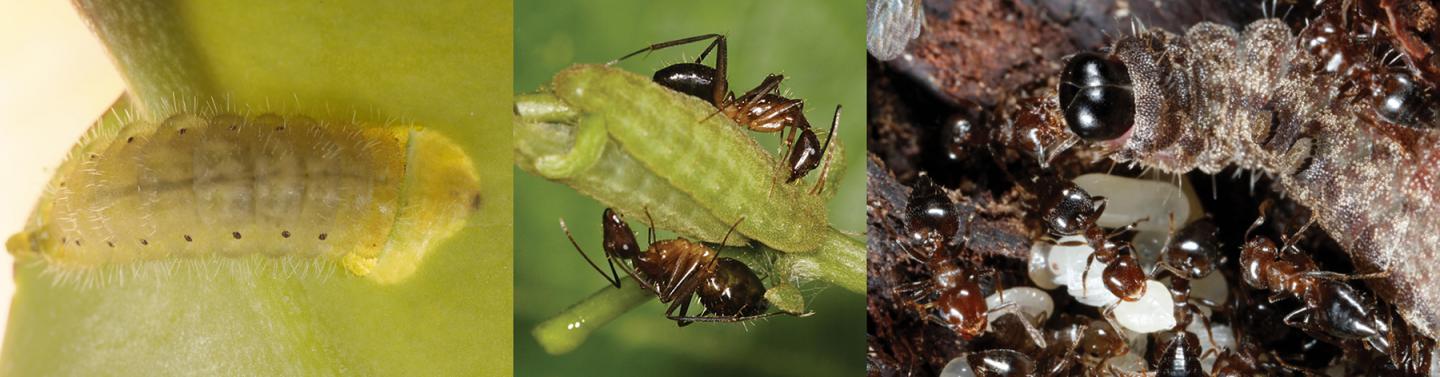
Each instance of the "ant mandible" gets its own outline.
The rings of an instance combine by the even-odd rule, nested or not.
[[[768,306],[765,296],[766,288],[756,273],[741,261],[727,257],[720,257],[718,252],[701,243],[681,238],[656,241],[653,227],[648,230],[648,248],[642,252],[631,229],[620,214],[608,207],[602,214],[603,247],[610,269],[609,275],[586,254],[572,236],[563,219],[559,220],[562,229],[581,256],[615,288],[621,288],[621,279],[615,268],[615,259],[629,260],[634,269],[622,262],[619,267],[646,290],[656,295],[662,303],[669,304],[665,313],[666,317],[683,327],[693,322],[742,322],[793,313],[777,312],[766,313]],[[688,316],[692,296],[698,296],[704,310],[696,316]],[[720,244],[724,244],[743,218],[732,225]],[[796,316],[808,316],[810,312]]]
[[[653,77],[653,81],[670,89],[705,100],[718,109],[718,113],[753,131],[766,133],[781,132],[790,150],[785,160],[789,173],[786,183],[794,182],[819,166],[835,134],[841,109],[838,104],[832,118],[832,126],[824,144],[820,143],[804,113],[804,101],[780,96],[779,86],[785,77],[781,75],[770,74],[756,87],[737,98],[729,89],[727,74],[727,45],[725,35],[706,34],[653,44],[619,58],[616,62],[644,53],[706,40],[712,41],[695,61],[674,64],[658,70]],[[715,66],[711,67],[701,63],[712,50],[716,51]],[[822,170],[821,178],[813,192],[821,191],[827,168]]]

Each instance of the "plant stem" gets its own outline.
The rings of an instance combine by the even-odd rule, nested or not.
[[[654,293],[643,289],[631,278],[624,278],[619,289],[607,286],[588,297],[538,325],[533,329],[532,334],[547,352],[554,355],[570,352],[584,342],[590,333],[622,315],[646,302],[653,297]]]

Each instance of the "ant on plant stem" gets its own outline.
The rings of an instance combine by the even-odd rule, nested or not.
[[[603,247],[611,272],[607,273],[586,254],[572,236],[563,219],[559,221],[562,229],[581,256],[615,288],[621,288],[621,277],[616,271],[616,259],[622,259],[619,268],[668,306],[665,315],[682,327],[694,322],[743,322],[792,313],[780,312],[766,312],[769,305],[765,298],[766,287],[756,273],[740,260],[719,256],[718,252],[701,243],[681,238],[656,241],[653,225],[648,232],[648,248],[641,251],[632,230],[620,214],[608,207],[603,213]],[[704,309],[697,316],[689,316],[688,310],[693,296],[697,296]],[[724,244],[743,218],[733,224],[720,244]],[[796,315],[803,317],[814,313]],[[630,266],[622,261],[629,260]]]
[[[756,87],[737,98],[729,89],[727,74],[727,45],[725,35],[706,34],[653,44],[619,58],[616,62],[644,53],[706,40],[712,41],[695,61],[678,63],[660,69],[653,75],[653,81],[670,89],[705,100],[718,109],[717,114],[723,114],[737,123],[753,131],[766,133],[781,132],[789,151],[784,164],[789,171],[786,183],[792,183],[820,166],[838,126],[841,107],[837,105],[826,141],[821,144],[804,114],[804,101],[783,96],[779,93],[779,85],[785,78],[781,75],[770,74]],[[821,192],[830,161],[826,159],[826,167],[821,170],[821,176],[812,192]],[[716,53],[715,67],[707,66],[701,63],[713,49]]]

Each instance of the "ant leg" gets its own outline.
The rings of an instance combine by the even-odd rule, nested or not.
[[[1096,258],[1094,251],[1091,254],[1087,256],[1086,263],[1084,270],[1082,270],[1082,295],[1088,295],[1088,274]]]
[[[647,220],[648,236],[647,244],[654,244],[656,236],[655,234],[653,218],[648,210],[648,205],[642,208]]]
[[[658,295],[660,294],[659,289],[636,273],[636,272],[624,263],[619,264],[621,270],[625,272],[643,289],[647,291],[654,292]]]
[[[1381,279],[1390,277],[1390,271],[1383,271],[1361,274],[1346,274],[1330,271],[1310,271],[1303,274],[1306,276],[1310,276],[1329,280],[1340,281],[1358,280]]]
[[[671,319],[676,321],[678,327],[686,327],[694,321],[685,320],[682,318],[688,318],[688,310],[690,302],[692,298],[688,296],[683,299],[675,301],[670,305],[665,314],[667,318]],[[678,316],[672,316],[672,314],[678,305],[680,312]]]
[[[899,284],[898,286],[890,288],[892,295],[899,296],[910,301],[918,302],[924,295],[928,293],[926,289],[928,281],[920,280],[922,281],[917,281]]]
[[[1283,319],[1283,323],[1289,326],[1299,328],[1306,328],[1306,324],[1311,319],[1312,309],[1303,307],[1286,315]]]
[[[1312,370],[1308,368],[1292,365],[1288,363],[1281,358],[1276,351],[1272,350],[1269,352],[1271,356],[1282,368],[1301,373],[1302,375],[1316,377],[1323,377],[1327,375]]]
[[[605,274],[603,270],[595,263],[588,256],[582,249],[574,239],[571,233],[563,219],[560,219],[560,226],[567,237],[574,247],[586,261],[589,264],[609,283],[617,289],[621,287],[619,278],[617,273],[613,276]],[[607,259],[611,262],[610,266],[614,274],[614,265],[613,261],[607,253]]]
[[[712,42],[712,48],[719,41],[724,39],[724,36],[719,34],[706,34],[696,36],[678,39],[664,42],[656,43],[623,56],[609,63],[613,64],[639,54],[651,52],[667,48],[691,43],[708,39],[716,39],[717,42]],[[707,46],[706,53],[711,49]],[[724,51],[723,46],[720,51]],[[703,60],[704,55],[700,56]]]
[[[726,317],[708,316],[684,317],[667,317],[674,320],[683,320],[691,322],[717,322],[730,323],[750,321],[771,317],[783,315],[791,315],[797,317],[808,317],[814,315],[814,311],[800,314],[792,314],[784,312],[771,312],[762,314],[747,316]]]
[[[1043,333],[1024,315],[1025,313],[1021,310],[1019,306],[1012,302],[1005,302],[1005,303],[991,310],[987,315],[994,313],[997,319],[1005,315],[1011,315],[1018,319],[1025,331],[1040,349],[1047,349],[1047,343],[1044,338]]]
[[[1202,323],[1205,327],[1208,339],[1213,346],[1217,344],[1213,335],[1213,324],[1210,318],[1200,311],[1199,307],[1192,303],[1187,302],[1186,307],[1193,311],[1193,315],[1200,318]]]
[[[826,153],[837,131],[839,122],[839,117],[843,106],[837,104],[836,109],[832,117],[832,125],[826,139],[825,143],[823,144],[819,153],[825,160],[825,168],[822,168],[820,175],[817,180],[816,186],[809,192],[812,194],[818,194],[823,190],[825,179],[828,169],[830,158]]]

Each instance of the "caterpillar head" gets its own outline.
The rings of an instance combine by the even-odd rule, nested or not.
[[[1063,110],[1065,123],[1072,132],[1086,141],[1099,142],[1117,139],[1127,134],[1134,122],[1135,104],[1130,75],[1124,63],[1112,56],[1093,52],[1084,52],[1071,57],[1063,70],[1059,92],[1060,104]]]

